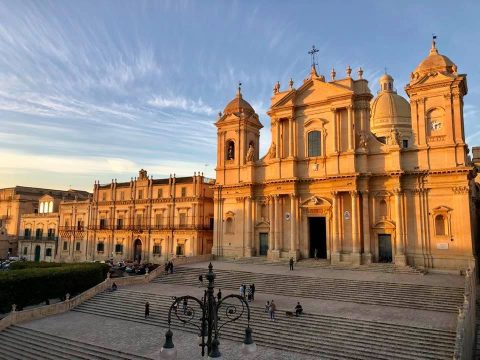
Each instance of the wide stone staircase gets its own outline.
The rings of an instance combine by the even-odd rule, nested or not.
[[[411,266],[400,266],[390,263],[374,263],[362,265],[342,264],[343,263],[335,264],[331,264],[330,261],[321,259],[317,260],[310,258],[306,259],[302,259],[296,262],[295,263],[295,267],[306,268],[319,268],[337,270],[360,271],[403,274],[418,275],[424,275],[425,271],[416,268]],[[288,268],[289,264],[289,258],[283,258],[276,260],[267,259],[266,257],[250,257],[248,258],[239,258],[235,259],[227,258],[221,258],[221,262],[226,262],[238,264],[246,264],[282,266]]]
[[[259,345],[314,356],[319,359],[349,359],[353,360],[400,359],[452,359],[455,337],[454,331],[424,328],[370,321],[358,320],[308,313],[299,317],[286,317],[284,311],[277,311],[277,322],[270,321],[263,307],[251,306],[251,325],[255,342]],[[104,292],[77,307],[72,311],[166,327],[168,310],[172,302],[172,297],[122,289],[112,292]],[[236,341],[240,345],[243,338],[246,322],[244,320],[227,324],[221,329],[220,342],[224,339]],[[191,325],[184,325],[172,314],[172,326],[175,340],[175,328],[192,333],[192,342],[198,329]],[[145,300],[150,302],[150,318],[144,319],[143,313]],[[227,319],[226,307],[219,314],[221,322]],[[179,308],[178,312],[181,317],[183,312]],[[197,310],[193,315],[199,317]],[[164,339],[159,339],[160,345]]]
[[[109,359],[113,360],[120,359],[129,359],[150,360],[150,358],[111,349],[88,343],[83,342],[38,331],[20,326],[11,326],[0,332],[0,359],[19,360],[38,360],[49,359],[53,360],[64,359]]]
[[[456,312],[463,301],[463,288],[373,281],[364,281],[276,274],[254,273],[243,271],[215,269],[217,276],[215,282],[216,288],[238,290],[241,284],[255,284],[256,290],[265,293],[294,297],[314,298],[324,300],[343,301],[373,305],[393,306],[397,307],[446,312]],[[192,286],[198,286],[198,275],[204,273],[203,269],[189,268],[176,268],[176,273],[156,278],[154,283],[177,284]]]

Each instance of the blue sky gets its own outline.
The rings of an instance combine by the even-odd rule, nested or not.
[[[198,170],[213,178],[216,159],[216,114],[234,97],[238,81],[243,82],[243,96],[253,105],[265,126],[261,135],[261,152],[266,152],[270,141],[269,119],[266,115],[274,83],[278,80],[285,89],[291,76],[297,85],[308,75],[310,60],[307,52],[314,43],[320,50],[318,58],[319,72],[328,76],[333,65],[337,71],[337,77],[342,77],[348,64],[355,70],[362,65],[373,93],[378,90],[377,80],[387,66],[401,95],[411,72],[428,53],[432,32],[438,36],[438,50],[456,62],[460,73],[468,73],[469,94],[465,98],[465,116],[467,140],[470,146],[480,144],[480,120],[479,25],[480,3],[473,1],[258,1],[22,1],[0,1],[0,187],[23,185],[65,189],[70,187],[91,190],[96,179],[104,183],[116,178],[120,181],[127,181],[143,167],[156,178],[172,174],[189,175]]]

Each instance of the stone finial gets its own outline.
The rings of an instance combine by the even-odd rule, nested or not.
[[[12,304],[11,311],[14,312],[16,311],[17,305],[16,304]]]
[[[346,72],[348,79],[349,77],[350,79],[352,70],[349,64],[346,69]]]
[[[362,68],[360,67],[357,73],[358,73],[358,79],[362,79],[363,77],[363,72],[364,72]]]
[[[68,293],[66,293],[65,297],[66,301],[70,300],[70,294]]]
[[[278,94],[280,90],[280,84],[278,80],[274,86],[273,91],[274,94]]]
[[[292,78],[290,78],[289,85],[290,90],[294,89],[293,88],[294,82]]]
[[[333,66],[330,73],[331,79],[333,81],[334,81],[336,76],[336,72]]]

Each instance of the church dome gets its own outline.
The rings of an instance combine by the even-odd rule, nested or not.
[[[437,51],[435,40],[433,40],[429,55],[418,65],[414,72],[414,73],[423,74],[432,71],[451,73],[456,73],[457,67],[447,56],[439,54],[438,49]]]
[[[225,115],[236,114],[243,112],[246,115],[250,115],[255,113],[254,109],[253,108],[247,101],[243,99],[241,92],[239,87],[236,97],[228,103],[223,112]]]
[[[377,96],[371,101],[371,129],[374,134],[378,136],[383,136],[389,133],[394,127],[407,128],[411,128],[411,113],[409,101],[397,94],[393,86],[393,79],[389,74],[384,74],[380,79],[380,90]]]

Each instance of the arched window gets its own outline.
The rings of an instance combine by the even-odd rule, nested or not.
[[[41,201],[39,209],[39,213],[44,213],[44,203],[42,202]]]
[[[49,203],[48,212],[51,213],[53,212],[53,203],[51,200]]]
[[[379,216],[382,217],[387,217],[387,204],[385,200],[383,198],[379,203]]]
[[[230,216],[226,221],[226,233],[233,234],[234,232],[234,227],[233,220]]]
[[[226,144],[226,160],[233,160],[235,157],[235,144],[233,140],[229,140]]]
[[[435,216],[435,234],[438,236],[443,236],[447,235],[446,226],[446,221],[444,215],[438,214],[440,215]]]
[[[321,132],[319,131],[312,131],[308,133],[308,157],[313,157],[322,155],[321,154]]]

